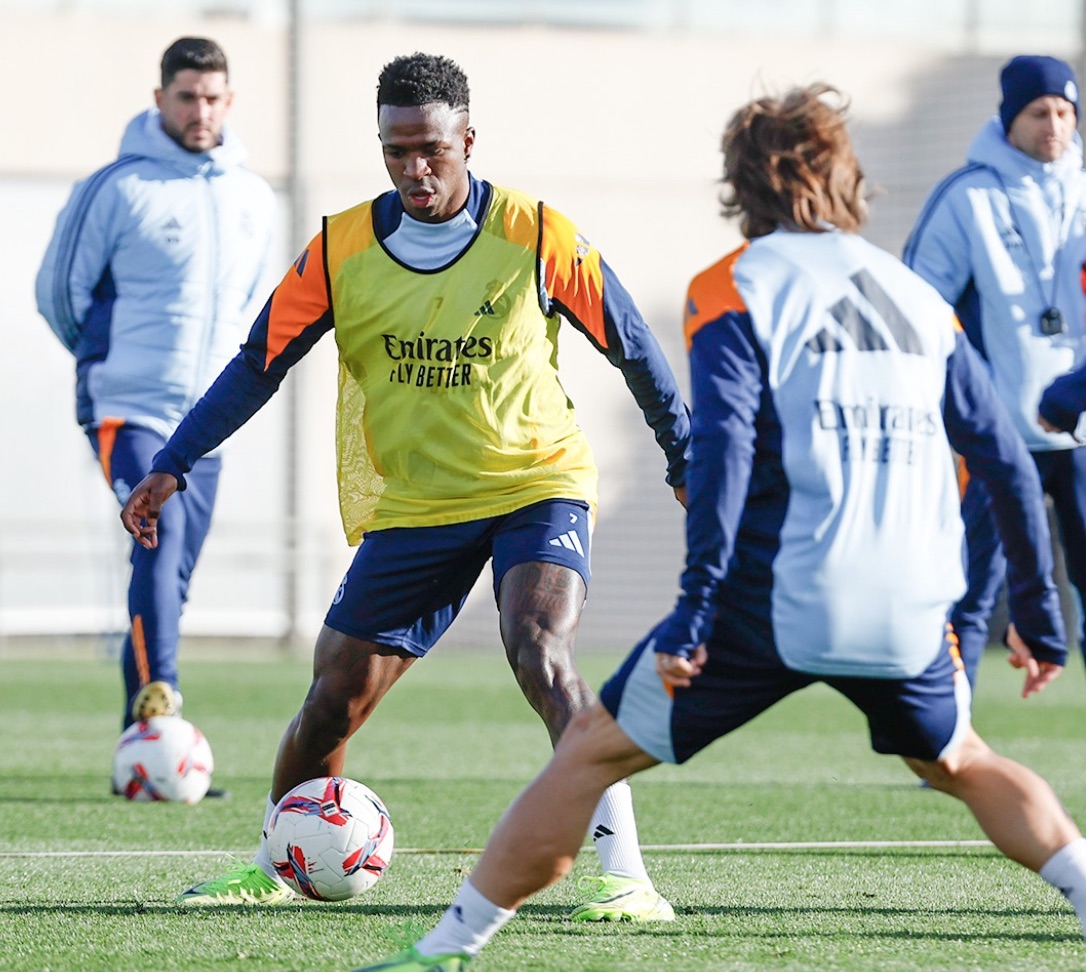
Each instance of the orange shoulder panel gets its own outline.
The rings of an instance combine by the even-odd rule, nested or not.
[[[544,287],[550,298],[565,307],[603,348],[607,347],[603,300],[603,276],[600,254],[577,230],[571,220],[544,205],[542,211],[543,222],[540,249]]]
[[[336,278],[343,261],[355,254],[367,249],[375,243],[375,234],[372,216],[372,199],[354,206],[349,209],[327,217],[325,223],[325,240],[334,236],[335,246],[327,246],[327,258],[328,274],[331,279]]]
[[[267,329],[265,370],[305,328],[320,318],[328,311],[330,304],[324,262],[324,233],[322,232],[311,241],[274,291],[271,300]]]
[[[735,263],[748,247],[748,242],[693,278],[688,288],[686,304],[684,311],[684,333],[688,351],[694,335],[700,328],[732,311],[746,311],[746,306],[734,283],[733,270]]]
[[[539,239],[538,201],[522,192],[497,187],[493,187],[495,192],[500,192],[504,198],[503,231],[506,239],[513,243],[526,249],[534,250]]]

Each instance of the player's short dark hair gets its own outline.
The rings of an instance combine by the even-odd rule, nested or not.
[[[730,120],[722,138],[725,191],[720,199],[725,217],[740,216],[740,229],[748,240],[765,235],[782,226],[810,232],[824,232],[829,224],[845,231],[858,231],[867,215],[863,173],[856,158],[847,128],[847,99],[833,86],[818,83],[789,90],[783,97],[766,97],[754,100],[739,110]]]
[[[218,44],[210,39],[195,37],[182,37],[169,46],[163,55],[161,62],[161,87],[166,88],[180,71],[192,69],[202,73],[211,72],[221,72],[228,76],[228,67],[226,55]]]
[[[411,55],[400,56],[385,65],[380,74],[377,91],[377,106],[414,107],[434,103],[445,103],[454,109],[467,111],[469,106],[469,88],[466,75],[456,63],[446,57],[416,52]]]

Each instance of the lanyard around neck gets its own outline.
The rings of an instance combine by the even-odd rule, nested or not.
[[[1062,313],[1056,305],[1061,265],[1059,257],[1068,241],[1074,214],[1074,206],[1068,206],[1066,193],[1062,181],[1056,180],[1060,195],[1059,213],[1054,213],[1040,184],[1035,184],[1044,204],[1044,211],[1050,217],[1047,221],[1053,243],[1052,258],[1053,273],[1051,296],[1046,296],[1042,277],[1019,218],[1018,208],[1001,174],[997,169],[989,167],[997,180],[1007,202],[1011,225],[1021,241],[1030,267],[1045,305],[1039,317],[1039,328],[1042,335],[1055,336],[1066,332],[1066,323]]]

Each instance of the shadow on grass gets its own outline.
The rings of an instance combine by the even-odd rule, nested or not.
[[[933,918],[972,924],[973,920],[999,924],[1015,919],[1028,920],[1051,917],[1052,912],[1045,909],[992,909],[972,908],[922,909],[859,907],[826,908],[776,907],[759,908],[715,907],[675,907],[677,922],[639,925],[629,929],[639,935],[679,939],[710,936],[723,940],[795,941],[798,936],[810,941],[891,940],[945,942],[1082,943],[1082,935],[1075,930],[1066,934],[985,930],[980,924],[975,931],[956,929],[942,931],[930,928]],[[546,931],[569,938],[595,933],[607,934],[613,926],[605,923],[564,922]],[[911,919],[909,928],[861,929],[858,923],[901,918]],[[565,909],[526,907],[520,910],[520,916],[548,919],[558,910],[560,917],[568,913]],[[751,927],[751,920],[787,923],[779,929],[758,930]],[[687,919],[721,919],[718,927],[708,928],[701,924],[693,929]],[[827,929],[824,924],[831,920],[836,927]],[[806,927],[801,924],[806,918],[811,924]]]
[[[120,794],[111,792],[110,766],[106,764],[102,771],[90,774],[78,775],[65,771],[63,775],[63,785],[50,791],[50,803],[60,805],[115,803],[120,806],[126,803]],[[13,803],[26,804],[28,791],[41,786],[42,777],[40,773],[4,772],[0,782],[0,804]],[[231,773],[227,789],[234,791],[249,789],[253,792],[263,794],[267,792],[267,776],[242,776]],[[222,785],[217,775],[214,782],[215,787]],[[215,804],[222,804],[223,800],[215,800]],[[235,797],[231,796],[226,799],[232,801]]]
[[[1075,931],[1067,934],[979,930],[972,932],[961,929],[942,931],[929,928],[932,918],[985,921],[990,923],[1050,917],[1051,911],[1042,908],[1024,909],[921,909],[861,907],[822,908],[782,907],[751,908],[711,907],[676,907],[677,922],[623,926],[624,933],[666,939],[712,936],[725,940],[795,941],[797,934],[812,941],[891,940],[946,942],[1000,942],[1061,943],[1082,942],[1082,936]],[[73,916],[124,917],[143,915],[190,915],[198,921],[251,913],[251,909],[234,906],[202,906],[198,908],[136,902],[104,904],[0,904],[0,916]],[[421,918],[437,918],[445,912],[445,905],[370,905],[303,902],[276,906],[273,914],[324,921],[334,914],[413,924]],[[519,911],[522,918],[547,923],[546,933],[571,938],[614,933],[611,923],[571,922],[567,907],[527,904]],[[910,927],[862,930],[855,925],[859,922],[903,917],[911,919]],[[751,919],[786,922],[785,928],[759,931],[750,926]],[[717,928],[691,927],[691,919],[720,919]],[[820,926],[829,918],[837,924],[832,930]],[[797,927],[796,921],[810,920],[810,927]],[[256,909],[264,915],[271,909]]]
[[[133,901],[129,903],[76,903],[28,904],[12,903],[0,904],[0,915],[94,915],[103,916],[162,915],[190,915],[198,919],[212,916],[235,915],[280,915],[307,916],[321,920],[327,919],[330,913],[342,915],[380,917],[392,919],[430,915],[439,916],[446,910],[444,905],[417,906],[405,905],[368,905],[304,902],[277,905],[273,908],[254,906],[221,905],[203,905],[196,907],[169,903]]]

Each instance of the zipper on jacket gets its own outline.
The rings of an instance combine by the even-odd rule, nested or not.
[[[209,385],[209,378],[206,374],[211,349],[216,330],[220,287],[219,278],[218,255],[221,246],[219,225],[210,165],[197,177],[203,180],[209,231],[205,237],[208,242],[208,278],[211,282],[208,292],[208,303],[192,385],[189,392],[186,413],[190,410]]]

